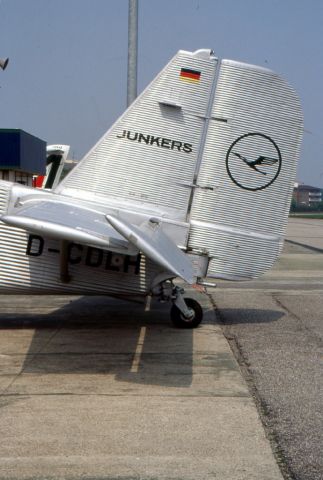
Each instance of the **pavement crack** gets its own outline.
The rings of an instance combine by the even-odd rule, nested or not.
[[[242,375],[246,383],[247,387],[256,407],[264,429],[265,434],[269,442],[274,456],[282,474],[285,480],[296,480],[296,479],[287,460],[287,457],[279,442],[278,434],[271,422],[271,408],[266,401],[257,388],[252,371],[252,366],[237,336],[230,331],[230,326],[226,325],[224,316],[221,311],[217,306],[213,297],[209,295],[210,301],[213,305],[216,317],[222,329],[223,334],[227,340],[240,369]]]
[[[288,309],[287,305],[286,307],[274,292],[272,295],[272,297],[277,306],[283,310],[286,313],[299,321],[301,320],[299,316],[298,316],[289,309]]]
[[[16,374],[12,380],[0,393],[0,397],[1,397],[5,396],[7,391],[12,387],[17,380],[23,374],[27,367],[28,366],[32,363],[33,359],[45,349],[52,340],[62,328],[62,322],[58,327],[53,333],[50,337],[45,343],[44,345],[40,346],[39,350],[30,355],[30,359],[28,354],[26,357],[26,360],[20,371]]]
[[[322,347],[323,343],[322,338],[320,337],[316,334],[314,335],[311,329],[302,320],[302,318],[293,312],[285,305],[283,303],[278,297],[276,294],[272,294],[272,298],[279,308],[280,308],[288,315],[292,318],[296,320],[300,332],[306,332],[307,338],[310,338],[314,342],[320,347]]]

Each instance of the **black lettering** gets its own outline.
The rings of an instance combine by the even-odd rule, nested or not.
[[[33,256],[39,256],[42,254],[44,246],[44,239],[41,237],[37,235],[30,234],[28,240],[26,251],[26,255]]]
[[[123,131],[122,135],[117,135],[117,138],[124,138],[126,135],[126,130],[123,130]]]
[[[93,247],[88,247],[87,251],[86,256],[85,264],[88,266],[95,267],[99,267],[102,263],[103,255],[103,251],[100,249]]]
[[[78,244],[73,243],[69,243],[67,253],[68,262],[71,264],[77,264],[81,263],[82,257],[81,255],[74,256],[74,254],[73,250],[77,250],[82,253],[83,249],[83,246]]]
[[[129,131],[127,131],[127,139],[134,141],[138,139],[138,133],[136,133],[134,134],[134,138],[131,138],[131,132]]]
[[[170,145],[169,145],[171,141],[170,139],[163,138],[161,143],[161,147],[165,148],[170,149]]]
[[[146,144],[148,145],[150,141],[150,135],[146,135],[146,136],[140,133],[139,136],[138,142],[140,142],[141,144],[142,141]]]
[[[171,149],[174,150],[175,148],[176,147],[178,151],[181,151],[182,143],[183,142],[173,141],[171,143]]]
[[[136,255],[138,256],[125,256],[124,267],[123,271],[125,272],[123,273],[128,273],[129,269],[129,266],[134,266],[135,268],[134,274],[139,274],[140,270],[141,256],[141,254]]]
[[[143,143],[147,145],[155,145],[164,148],[173,150],[182,151],[186,153],[191,153],[193,150],[192,144],[182,142],[173,140],[167,138],[157,137],[154,136],[136,132],[132,132],[128,130],[123,130],[121,135],[116,135],[117,138],[125,138],[131,141],[138,141],[139,143]]]
[[[184,152],[188,153],[192,152],[192,145],[188,143],[184,143],[183,150]]]
[[[116,265],[116,261],[112,258],[116,256],[112,254],[113,253],[109,251],[108,253],[107,251],[107,256],[105,265],[105,269],[108,270],[116,271],[120,271],[120,267]]]
[[[159,141],[160,141],[160,137],[157,137],[151,136],[150,141],[150,145],[157,144],[155,145],[160,146]]]

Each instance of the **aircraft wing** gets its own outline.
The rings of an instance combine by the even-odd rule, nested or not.
[[[20,207],[15,213],[1,216],[1,221],[9,225],[27,230],[29,232],[35,233],[43,236],[80,243],[96,247],[104,248],[121,253],[130,255],[134,255],[138,253],[138,249],[131,245],[127,240],[108,224],[103,213],[90,210],[86,208],[56,201],[48,201],[42,200]]]
[[[158,222],[153,219],[138,226],[129,223],[123,219],[118,218],[112,215],[106,215],[107,219],[112,226],[116,230],[125,238],[140,250],[148,257],[156,263],[168,271],[172,272],[176,276],[180,277],[190,284],[194,283],[194,277],[192,263],[170,238],[162,231]]]
[[[160,224],[152,219],[139,226],[134,225],[113,215],[108,215],[82,207],[66,203],[50,200],[40,200],[23,206],[11,214],[3,215],[0,219],[6,224],[23,229],[29,232],[62,240],[66,240],[106,249],[129,255],[135,255],[140,250],[153,261],[166,270],[182,278],[189,283],[194,283],[193,267],[190,261],[171,239],[162,231]]]

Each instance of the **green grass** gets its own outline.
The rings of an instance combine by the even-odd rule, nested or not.
[[[323,212],[319,212],[315,213],[316,212],[311,212],[309,213],[290,213],[290,217],[296,218],[300,218],[317,219],[323,219]]]

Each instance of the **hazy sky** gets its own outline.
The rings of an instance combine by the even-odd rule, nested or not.
[[[126,103],[127,38],[128,0],[0,0],[0,57],[9,57],[10,61],[6,71],[0,71],[0,128],[20,128],[51,143],[63,143],[71,145],[72,157],[80,159],[121,114]],[[298,92],[304,109],[305,130],[297,180],[323,188],[323,0],[139,0],[139,92],[144,88],[179,49],[194,50],[201,48],[212,48],[217,56],[265,66],[283,75]]]

